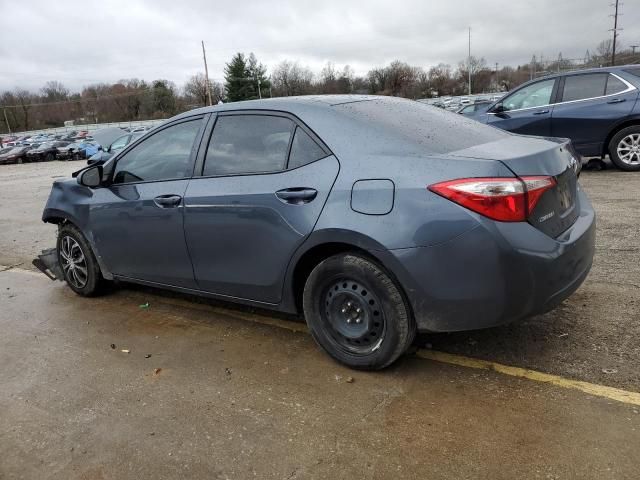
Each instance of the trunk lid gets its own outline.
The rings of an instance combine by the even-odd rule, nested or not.
[[[497,160],[501,162],[517,176],[549,176],[554,178],[556,184],[542,195],[535,207],[528,215],[528,222],[536,228],[548,235],[555,238],[569,228],[579,217],[579,207],[577,197],[577,181],[581,164],[568,139],[530,137],[513,135],[511,137],[453,152],[449,155],[460,157]]]

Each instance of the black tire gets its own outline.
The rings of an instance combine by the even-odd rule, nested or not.
[[[75,152],[74,154],[73,152],[72,159],[76,161],[79,160],[80,160],[80,154],[77,152]]]
[[[58,260],[60,265],[63,269],[66,283],[74,292],[82,296],[94,296],[100,293],[104,287],[105,281],[102,275],[97,261],[87,241],[81,232],[73,224],[66,224],[59,228],[57,244]],[[75,263],[80,257],[78,248],[82,254],[86,275],[83,275],[80,262]],[[71,263],[67,261],[69,251],[71,250],[74,266],[65,266]],[[77,245],[77,247],[67,248],[68,238]]]
[[[54,157],[53,153],[47,153],[45,157],[45,161],[49,162],[54,160],[55,157]]]
[[[640,141],[640,125],[634,125],[620,130],[611,140],[608,147],[609,155],[612,162],[616,167],[624,171],[640,171],[640,142],[633,146],[631,146],[628,142],[628,137],[633,136]],[[620,156],[618,151],[619,147],[626,147],[626,145],[630,145],[630,148],[634,148],[636,149],[630,152],[632,156],[631,161],[627,160]]]
[[[382,267],[364,257],[348,253],[335,255],[324,260],[313,269],[306,282],[303,294],[303,308],[307,324],[314,339],[325,351],[337,361],[355,369],[376,370],[387,367],[401,356],[413,342],[416,330],[409,308],[400,289]]]

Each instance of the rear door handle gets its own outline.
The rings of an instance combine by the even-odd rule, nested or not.
[[[626,101],[626,99],[622,98],[616,98],[607,102],[608,104],[612,104],[621,103]]]
[[[294,188],[290,188],[277,191],[275,194],[277,198],[285,203],[293,204],[298,205],[308,203],[315,199],[317,195],[317,190],[311,188],[301,187]]]
[[[163,195],[154,198],[154,202],[158,207],[163,208],[174,208],[179,206],[183,198],[179,195],[171,194]]]
[[[541,115],[549,113],[549,110],[539,110],[541,111],[537,111],[532,114],[534,115]]]

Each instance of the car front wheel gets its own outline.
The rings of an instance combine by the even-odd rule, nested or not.
[[[305,285],[303,296],[303,307],[306,320],[313,337],[320,346],[337,361],[355,369],[374,370],[385,368],[403,354],[411,344],[415,335],[415,327],[408,307],[401,292],[387,272],[371,260],[356,254],[340,254],[325,259],[313,269]]]
[[[64,278],[69,287],[76,293],[83,296],[93,296],[99,293],[103,286],[104,282],[98,263],[87,241],[81,232],[74,226],[70,224],[66,224],[59,229],[57,245],[58,260],[64,274]]]
[[[634,125],[623,129],[612,138],[609,145],[609,152],[611,161],[620,169],[626,171],[640,171],[640,125]]]

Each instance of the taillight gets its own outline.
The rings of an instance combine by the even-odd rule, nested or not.
[[[535,207],[543,193],[556,185],[555,178],[546,176],[527,176],[518,178],[469,178],[453,180],[430,185],[429,190],[462,206],[492,219],[507,222],[516,222],[525,221],[530,213]]]

